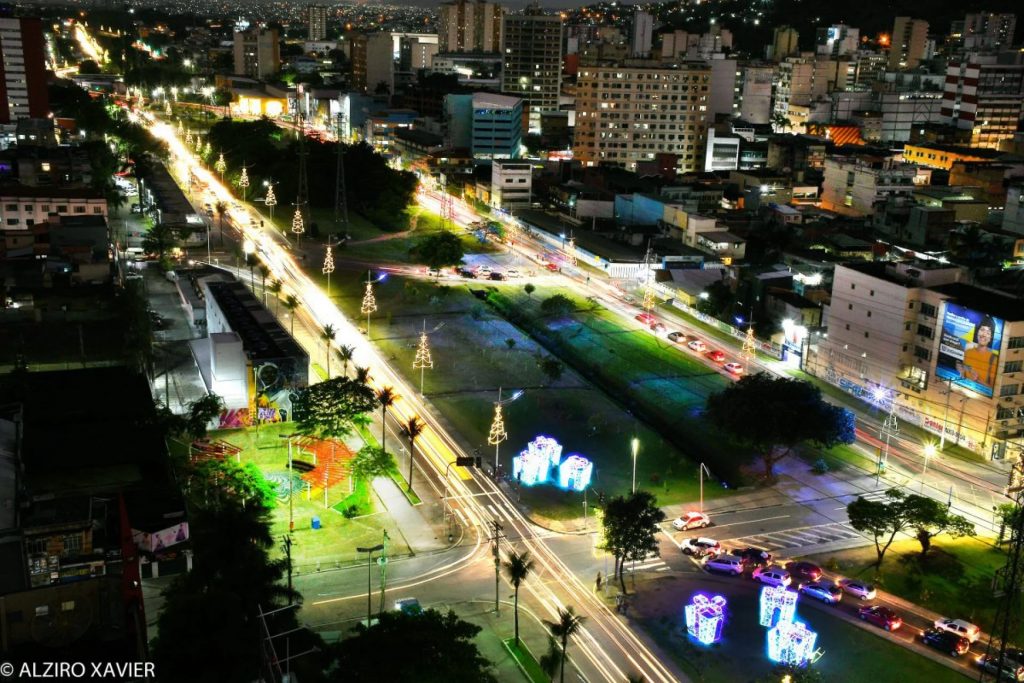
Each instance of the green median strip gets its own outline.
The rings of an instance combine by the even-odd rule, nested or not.
[[[514,638],[510,638],[502,641],[505,648],[510,653],[520,670],[528,680],[534,683],[548,683],[551,679],[542,669],[536,659],[525,644],[521,641],[517,644]]]

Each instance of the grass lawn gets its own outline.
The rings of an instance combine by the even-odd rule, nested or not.
[[[1005,565],[1007,556],[988,543],[972,538],[954,539],[940,537],[933,545],[928,558],[923,564],[919,559],[920,546],[915,540],[907,539],[896,541],[886,555],[881,570],[877,575],[873,565],[876,557],[873,546],[837,552],[811,558],[846,575],[873,580],[880,588],[946,616],[966,619],[981,626],[986,632],[991,629],[997,601],[992,595],[992,581],[995,571]],[[1017,624],[1012,640],[1018,645],[1024,643],[1024,624]]]
[[[532,683],[548,683],[550,679],[541,668],[537,660],[525,644],[521,640],[517,646],[514,638],[510,638],[502,641],[506,649],[517,663],[525,677]]]
[[[355,547],[379,544],[385,529],[391,538],[389,552],[393,555],[405,554],[409,551],[402,541],[402,537],[387,515],[376,514],[376,498],[366,483],[355,482],[350,493],[347,478],[329,489],[326,508],[322,488],[313,484],[308,488],[297,472],[293,472],[292,514],[295,524],[292,539],[293,560],[298,571],[313,571],[318,567],[327,567],[359,560]],[[254,462],[271,482],[277,483],[281,494],[272,515],[272,533],[275,538],[283,538],[288,532],[289,524],[287,440],[280,438],[295,427],[291,423],[284,425],[265,425],[258,428],[212,431],[211,438],[223,440],[243,448],[240,457],[242,462]],[[356,505],[359,516],[349,519],[340,512],[350,505]],[[311,455],[293,450],[293,461],[310,461]],[[320,517],[321,529],[312,529],[312,517]],[[276,548],[277,557],[282,551]]]

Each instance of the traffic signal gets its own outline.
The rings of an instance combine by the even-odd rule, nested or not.
[[[479,468],[482,467],[482,457],[478,456],[476,457],[457,457],[455,463],[457,466],[470,467],[475,467]]]

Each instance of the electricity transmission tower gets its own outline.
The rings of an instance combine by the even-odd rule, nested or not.
[[[296,203],[297,211],[301,214],[304,225],[309,225],[308,203],[309,199],[307,168],[307,155],[304,117],[301,114],[298,121],[299,125],[299,147],[298,151],[299,161],[299,171],[297,188]]]
[[[347,200],[344,165],[345,147],[343,140],[344,114],[339,112],[336,117],[337,158],[336,165],[336,178],[334,212],[335,225],[341,239],[345,236],[341,233],[343,225],[347,229],[348,221]]]

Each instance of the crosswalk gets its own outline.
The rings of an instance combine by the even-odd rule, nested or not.
[[[660,556],[651,556],[644,560],[636,563],[626,562],[626,571],[640,572],[645,571],[661,572],[668,571],[669,567],[665,561]]]
[[[486,527],[491,521],[508,522],[520,520],[518,513],[506,505],[500,502],[480,504],[480,514],[469,508],[455,507],[454,512],[456,517],[464,527],[470,527],[478,525]]]
[[[722,539],[734,544],[760,547],[770,551],[793,550],[809,546],[865,538],[847,522],[829,524],[795,528],[760,534],[727,539]]]

